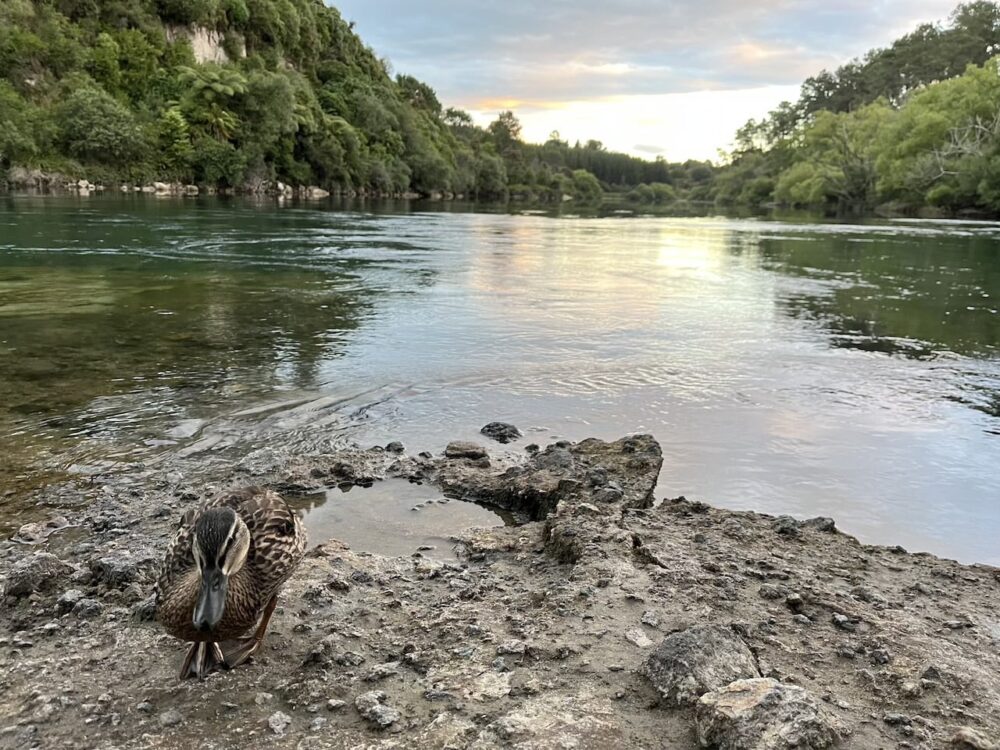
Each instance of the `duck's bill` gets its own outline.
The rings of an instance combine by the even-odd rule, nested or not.
[[[198,601],[193,614],[193,623],[195,628],[200,631],[209,631],[214,629],[221,620],[224,612],[228,581],[227,577],[219,569],[203,570],[201,588]]]

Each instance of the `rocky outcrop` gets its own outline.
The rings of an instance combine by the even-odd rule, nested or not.
[[[79,484],[53,485],[37,498],[38,508],[75,507],[68,520],[34,543],[0,543],[0,747],[189,747],[205,744],[286,748],[526,748],[711,747],[719,750],[828,747],[990,748],[1000,736],[1000,653],[996,650],[1000,571],[860,544],[823,518],[811,522],[717,509],[697,501],[653,497],[663,458],[652,436],[556,443],[538,451],[460,447],[435,453],[410,453],[397,441],[366,450],[339,447],[317,455],[293,455],[281,444],[240,455],[231,449],[189,450],[211,431],[203,427],[159,463]],[[456,502],[467,499],[509,510],[521,523],[462,532],[451,544],[418,545],[407,555],[392,558],[318,538],[279,600],[265,645],[251,663],[193,685],[175,682],[185,646],[166,637],[153,621],[155,564],[182,513],[233,485],[264,484],[296,502],[330,487],[367,488],[389,477],[424,485]],[[281,418],[314,423],[330,401],[290,402]]]
[[[773,679],[759,678],[735,681],[724,687],[702,696],[698,703],[696,716],[698,739],[702,747],[724,750],[789,750],[799,748],[803,750],[828,748],[838,743],[842,729],[826,712],[809,693],[800,687],[780,683]]]

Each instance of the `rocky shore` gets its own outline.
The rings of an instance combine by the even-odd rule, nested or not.
[[[592,440],[518,452],[466,443],[451,443],[443,455],[408,454],[400,444],[295,457],[264,449],[227,464],[178,455],[153,467],[49,488],[36,499],[52,510],[52,521],[26,527],[0,548],[0,747],[199,748],[719,748],[723,750],[778,748],[993,748],[1000,738],[1000,571],[862,543],[837,531],[831,519],[802,520],[723,510],[655,493],[663,457],[653,437],[634,436],[610,443]],[[180,514],[207,496],[250,483],[268,486],[291,497],[333,486],[370,485],[391,477],[436,487],[455,500],[489,504],[522,521],[517,525],[467,531],[455,539],[454,556],[423,548],[405,557],[384,557],[318,539],[280,600],[263,652],[249,665],[196,682],[178,683],[176,673],[184,648],[152,623],[152,583],[163,548]]]
[[[93,193],[113,192],[146,194],[164,197],[169,196],[195,197],[201,195],[233,195],[268,196],[276,198],[312,201],[323,200],[331,197],[344,198],[398,199],[411,200],[426,198],[433,200],[462,200],[465,195],[441,191],[435,191],[427,195],[410,191],[402,192],[385,192],[362,189],[327,189],[314,185],[293,185],[271,180],[253,180],[233,188],[220,188],[208,185],[185,184],[166,180],[154,180],[141,182],[103,181],[93,182],[87,177],[13,166],[0,181],[0,189],[41,193],[63,193],[87,196]]]

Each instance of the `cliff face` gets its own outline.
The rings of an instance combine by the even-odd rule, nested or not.
[[[445,456],[408,456],[400,446],[293,457],[274,447],[245,456],[209,458],[183,449],[154,468],[97,479],[92,486],[51,488],[41,500],[54,505],[84,494],[88,502],[71,518],[21,530],[22,543],[4,545],[0,670],[0,741],[18,747],[112,744],[120,748],[218,746],[311,748],[714,747],[725,750],[800,747],[989,747],[1000,735],[1000,571],[860,543],[838,532],[830,519],[803,521],[721,510],[681,499],[652,503],[662,456],[655,439],[636,436],[613,442],[558,443],[528,456],[465,445],[452,445]],[[490,503],[514,515],[517,525],[463,532],[454,542],[392,558],[319,539],[283,595],[266,646],[255,662],[194,685],[174,681],[183,648],[151,624],[150,583],[175,519],[207,493],[256,482],[297,497],[331,486],[364,488],[392,476],[440,488],[455,501]]]
[[[233,62],[224,48],[224,34],[219,31],[199,26],[193,27],[169,25],[164,29],[169,42],[173,43],[181,39],[185,40],[189,43],[196,62],[200,64],[212,63],[217,64],[224,64]],[[246,44],[241,38],[237,44],[240,53],[237,59],[242,59],[246,57]]]

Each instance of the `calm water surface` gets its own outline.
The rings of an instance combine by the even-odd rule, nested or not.
[[[525,428],[525,443],[651,431],[665,447],[660,492],[766,512],[834,516],[842,528],[868,541],[899,544],[968,561],[1000,561],[1000,224],[908,222],[856,225],[749,220],[634,217],[583,218],[400,209],[333,211],[215,202],[16,198],[0,199],[0,499],[0,523],[14,524],[25,515],[18,494],[56,469],[142,459],[159,451],[184,449],[215,430],[225,446],[279,439],[306,447],[322,433],[375,444],[399,438],[412,450],[437,449],[497,418]],[[288,402],[275,412],[259,405]]]

